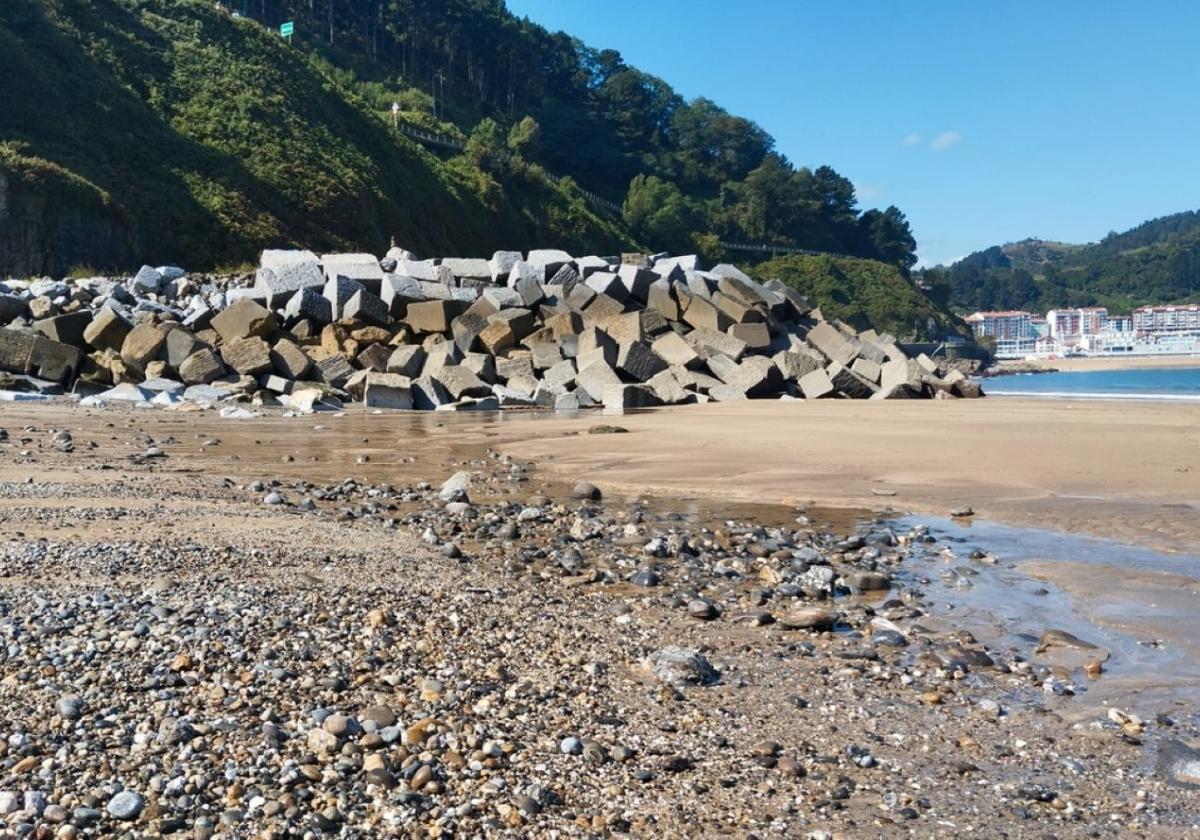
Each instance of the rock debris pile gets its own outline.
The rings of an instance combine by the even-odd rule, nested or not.
[[[68,385],[96,400],[128,400],[166,405],[248,401],[306,411],[355,399],[376,408],[443,410],[537,407],[570,410],[593,407],[624,408],[764,398],[939,398],[980,396],[980,387],[958,371],[945,369],[923,354],[911,358],[895,337],[825,319],[801,294],[775,279],[761,284],[728,263],[702,271],[695,256],[574,257],[558,249],[495,253],[491,259],[422,259],[395,247],[381,260],[370,254],[315,254],[309,251],[264,251],[254,279],[192,276],[177,267],[145,267],[129,279],[7,281],[0,290],[0,367],[26,386]]]

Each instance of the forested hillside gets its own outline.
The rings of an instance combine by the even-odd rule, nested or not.
[[[139,261],[178,261],[199,269],[246,260],[263,246],[384,249],[391,237],[418,251],[485,254],[498,247],[558,246],[577,251],[616,251],[640,246],[723,256],[720,242],[767,242],[879,259],[908,270],[916,247],[899,209],[860,211],[851,182],[828,167],[795,167],[778,153],[767,131],[703,98],[687,102],[664,81],[628,66],[614,49],[597,49],[512,16],[498,0],[200,0],[5,0],[0,5],[0,103],[0,272],[66,271],[75,266],[116,267]],[[397,126],[420,127],[466,140],[465,153],[420,146],[392,126],[391,103],[401,106]],[[580,186],[624,207],[614,214],[586,198]],[[283,20],[295,21],[290,43],[276,30]]]
[[[1111,233],[1098,243],[1074,245],[1031,239],[978,251],[950,267],[925,270],[923,279],[959,310],[1018,309],[1047,310],[1054,307],[1104,305],[1119,313],[1146,304],[1200,301],[1200,211],[1187,211],[1149,221],[1122,233]]]

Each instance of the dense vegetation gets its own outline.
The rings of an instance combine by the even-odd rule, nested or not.
[[[965,325],[943,306],[937,304],[919,290],[906,275],[894,266],[871,260],[846,257],[791,255],[763,262],[754,268],[753,275],[761,279],[780,279],[818,303],[825,317],[840,319],[861,330],[870,327],[891,333],[902,339],[938,339],[950,334],[966,334]]]
[[[0,5],[0,103],[0,180],[27,183],[30,166],[93,188],[87,218],[108,211],[107,234],[89,257],[96,264],[117,264],[129,253],[201,267],[249,259],[260,246],[300,243],[317,248],[385,249],[390,236],[419,252],[472,253],[537,244],[610,253],[638,245],[720,256],[719,241],[771,242],[880,259],[907,270],[913,263],[914,241],[899,209],[859,211],[852,183],[828,167],[797,168],[778,153],[766,131],[702,98],[687,102],[665,82],[627,65],[615,50],[598,50],[509,14],[501,0],[226,0],[225,7],[206,0],[4,0]],[[25,206],[9,216],[37,222],[0,241],[0,269],[62,270],[59,246],[79,225]],[[431,153],[392,130],[388,110],[398,102],[404,122],[469,140],[466,154]],[[619,218],[589,205],[579,186],[625,206]],[[274,30],[283,20],[295,20],[297,32],[289,45]]]
[[[99,248],[83,258],[100,267],[119,264],[130,252],[150,261],[178,261],[195,268],[252,258],[263,245],[297,243],[316,248],[361,247],[382,253],[392,235],[411,249],[449,253],[487,253],[500,242],[519,248],[554,242],[568,248],[618,249],[629,240],[617,224],[593,213],[575,187],[546,179],[538,167],[509,156],[502,171],[485,171],[464,155],[444,162],[394,132],[354,90],[327,74],[319,56],[294,49],[253,21],[232,19],[206,2],[85,0],[6,0],[0,7],[0,52],[6,59],[0,78],[0,178],[19,183],[28,180],[30,168],[62,172],[66,183],[89,184],[127,226],[126,248]],[[60,255],[43,245],[64,238],[58,218],[50,215],[0,265],[10,271],[66,271]],[[28,216],[27,207],[14,207],[8,222]]]
[[[933,296],[943,295],[957,310],[1024,309],[1043,311],[1057,307],[1103,305],[1122,313],[1144,304],[1200,301],[1200,212],[1190,211],[1151,220],[1123,233],[1111,233],[1097,244],[1071,245],[1031,239],[974,253],[948,268],[925,270],[923,280],[934,288]]]

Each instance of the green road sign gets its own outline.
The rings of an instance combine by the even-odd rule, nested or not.
[[[283,23],[280,27],[280,32],[283,37],[292,37],[294,30],[294,22],[290,21]]]

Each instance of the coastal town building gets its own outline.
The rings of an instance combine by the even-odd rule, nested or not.
[[[1071,309],[1054,309],[1046,313],[1049,335],[1064,345],[1072,346],[1080,343],[1085,337],[1099,335],[1107,330],[1109,316],[1106,307],[1083,307]]]
[[[1027,311],[979,311],[965,318],[977,338],[989,339],[998,358],[1054,357],[1078,354],[1101,355],[1159,355],[1200,353],[1200,305],[1140,307],[1130,316],[1110,315],[1105,307],[1081,307],[1050,310],[1043,319]]]
[[[1165,306],[1144,306],[1134,310],[1132,317],[1132,329],[1136,335],[1145,336],[1196,333],[1200,334],[1200,305],[1169,305]]]
[[[977,311],[964,319],[970,325],[977,340],[983,338],[991,339],[995,345],[995,353],[1001,357],[1019,357],[1036,351],[1035,345],[1037,337],[1034,327],[1035,316],[1031,312],[1020,310],[1016,311]]]

